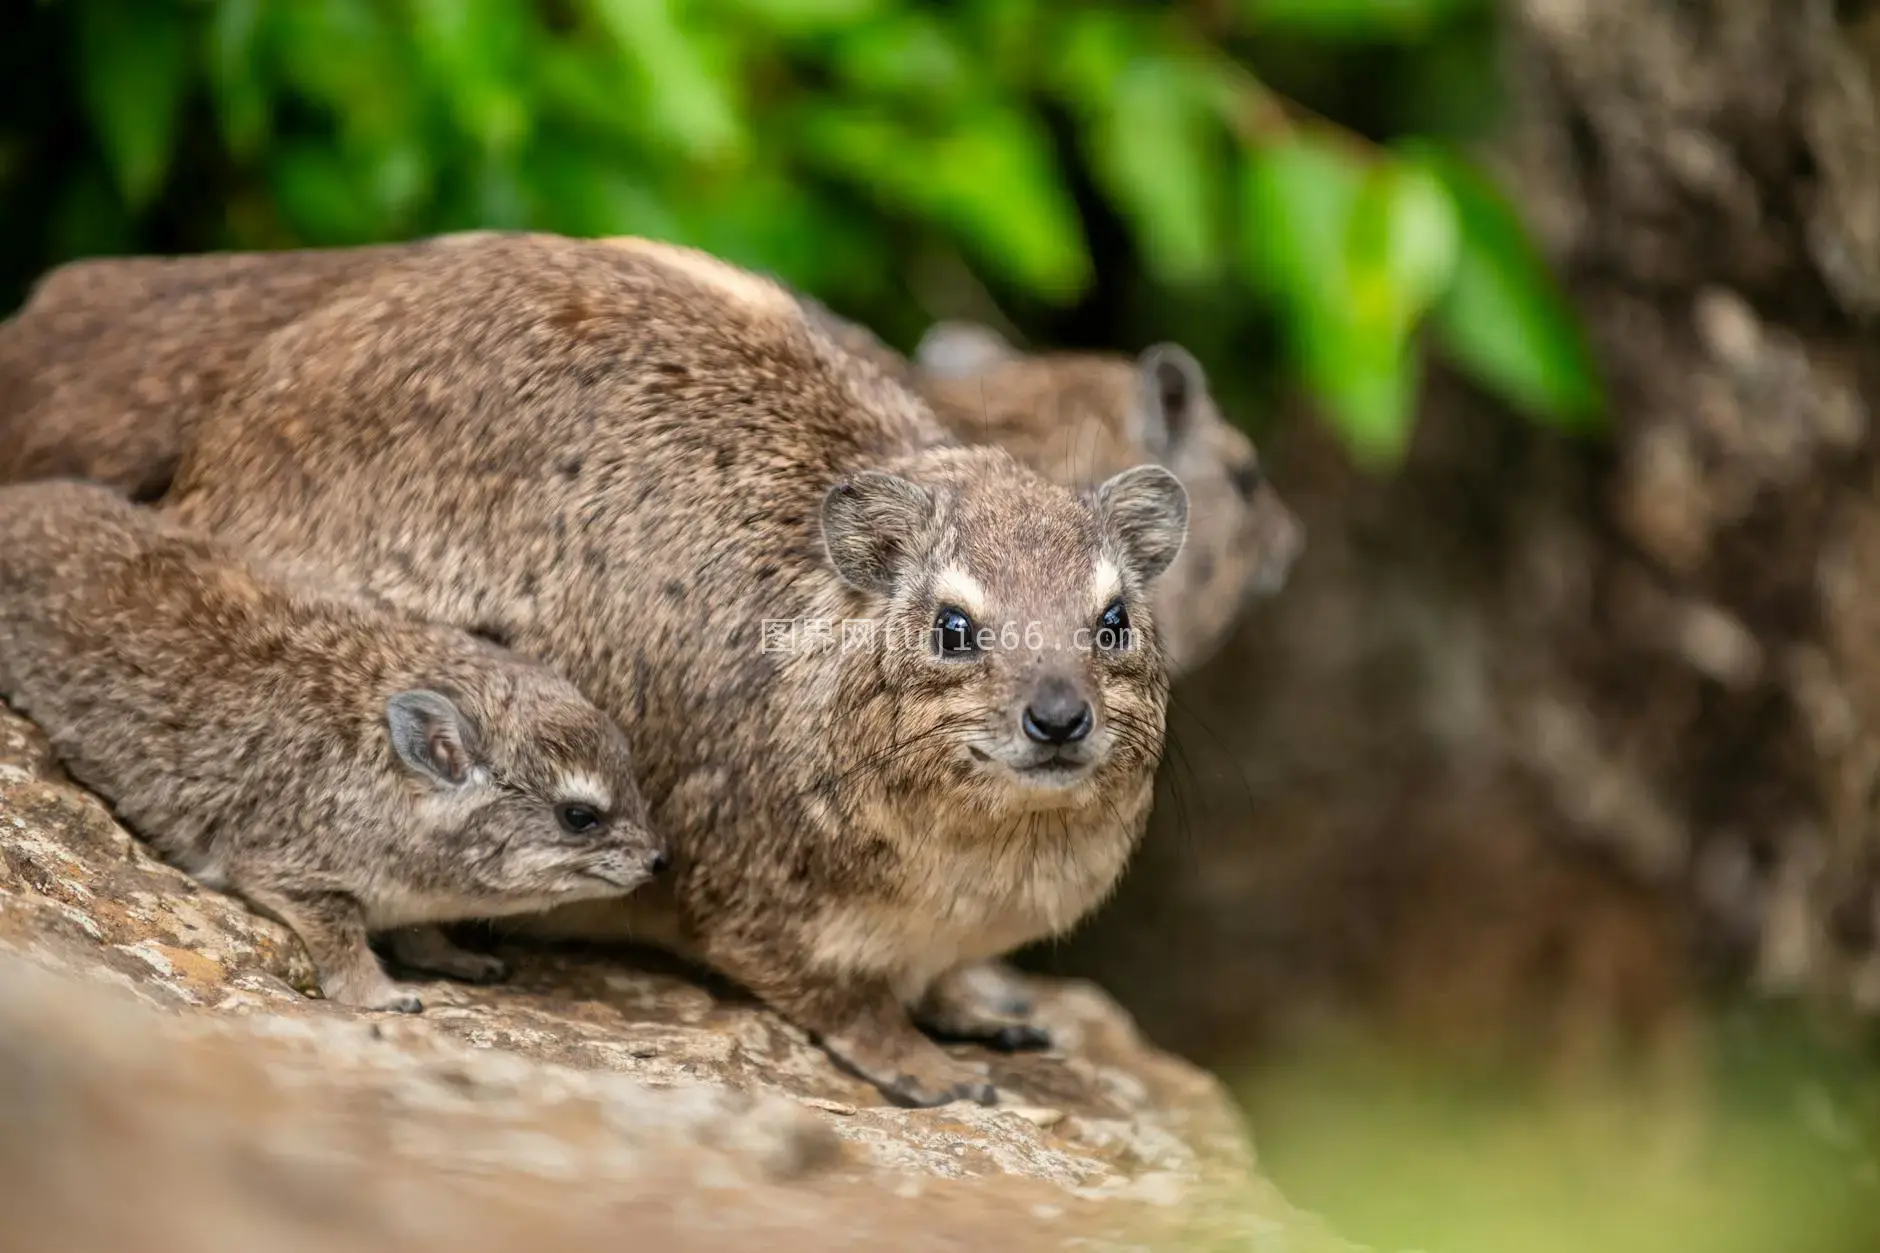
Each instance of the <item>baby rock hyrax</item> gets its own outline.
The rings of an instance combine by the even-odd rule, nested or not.
[[[961,447],[913,396],[839,348],[779,286],[697,252],[645,242],[500,235],[388,265],[267,338],[198,429],[165,507],[256,557],[375,595],[421,617],[491,634],[567,676],[626,728],[657,829],[673,842],[674,870],[645,901],[578,907],[590,934],[607,930],[595,918],[669,917],[675,944],[751,990],[896,1100],[923,1105],[995,1095],[981,1071],[939,1049],[914,1026],[1001,1043],[1036,1040],[1023,1024],[934,992],[951,972],[1071,927],[1112,891],[1145,826],[1164,729],[1168,678],[1150,590],[1183,546],[1188,499],[1166,468],[1136,466],[1079,492],[1052,483],[997,449]]]
[[[469,636],[309,594],[258,576],[226,550],[96,486],[51,482],[0,489],[0,693],[45,731],[73,776],[101,795],[168,859],[212,886],[229,888],[294,929],[309,950],[327,998],[353,1006],[416,1012],[418,998],[389,980],[368,947],[367,932],[391,928],[393,956],[413,967],[479,980],[501,976],[500,962],[453,946],[433,924],[504,915],[632,891],[663,866],[665,855],[649,833],[623,733],[560,678]]]

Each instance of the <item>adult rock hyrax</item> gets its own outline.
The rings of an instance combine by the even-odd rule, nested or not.
[[[327,998],[361,1008],[418,1011],[419,998],[389,980],[368,947],[367,932],[391,929],[393,954],[407,965],[468,978],[500,977],[499,961],[454,947],[433,924],[527,911],[634,890],[662,866],[664,854],[648,831],[624,735],[566,681],[451,628],[405,621],[280,585],[248,568],[229,551],[97,486],[50,482],[0,488],[0,693],[46,732],[72,775],[105,798],[167,858],[212,886],[229,888],[293,928],[307,947]]]
[[[489,240],[489,232],[469,232],[398,244],[353,248],[82,260],[59,267],[41,279],[24,308],[0,327],[0,483],[60,474],[110,483],[141,499],[165,491],[196,421],[218,401],[259,341],[384,267],[424,253]],[[1080,490],[1136,464],[1159,463],[1180,477],[1192,500],[1188,541],[1154,593],[1160,635],[1174,675],[1193,669],[1213,654],[1251,601],[1279,589],[1302,546],[1303,528],[1264,475],[1253,443],[1220,415],[1196,359],[1176,344],[1155,345],[1137,357],[1081,352],[1021,354],[992,330],[966,322],[934,325],[909,361],[864,328],[799,295],[807,314],[841,344],[926,400],[945,427],[962,442],[1003,447],[1046,477]]]
[[[915,1105],[994,1096],[989,1083],[916,1032],[909,1016],[945,972],[1069,928],[1111,891],[1145,823],[1163,732],[1167,675],[1149,590],[1182,545],[1188,505],[1179,481],[1158,466],[1125,471],[1082,495],[1052,484],[999,450],[959,447],[908,392],[837,347],[781,287],[698,253],[652,243],[502,235],[389,266],[270,336],[198,431],[168,507],[262,559],[350,585],[428,618],[484,631],[557,668],[622,723],[633,743],[656,829],[671,839],[675,866],[647,917],[669,916],[675,944],[745,985],[894,1099]],[[933,1027],[1010,1041],[1015,1023],[942,1005]]]

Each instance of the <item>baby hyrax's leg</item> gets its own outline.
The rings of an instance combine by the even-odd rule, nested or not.
[[[387,940],[391,957],[399,964],[412,970],[438,974],[475,983],[490,983],[503,979],[507,972],[505,963],[494,955],[476,952],[462,947],[450,940],[438,926],[427,925],[401,928],[388,933]]]
[[[273,889],[250,893],[250,899],[293,929],[309,951],[325,997],[336,1003],[374,1010],[413,1013],[423,1010],[418,996],[390,981],[368,943],[364,912],[356,898],[336,891],[301,891]]]
[[[915,1009],[915,1020],[927,1031],[939,1038],[978,1041],[1005,1052],[1051,1047],[1050,1034],[1031,1021],[1032,1003],[1015,974],[996,962],[962,964],[938,978]]]

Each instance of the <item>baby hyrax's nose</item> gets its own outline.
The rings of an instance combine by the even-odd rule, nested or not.
[[[651,874],[657,875],[665,871],[670,866],[670,857],[664,850],[658,850],[653,853],[648,862],[648,869]]]
[[[1023,713],[1021,724],[1027,737],[1040,744],[1063,745],[1080,741],[1090,733],[1094,720],[1090,705],[1069,681],[1060,678],[1050,678],[1041,683]]]

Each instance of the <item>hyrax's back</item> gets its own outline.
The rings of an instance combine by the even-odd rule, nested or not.
[[[46,275],[17,314],[0,325],[0,483],[69,475],[105,482],[139,498],[155,497],[167,486],[195,418],[217,397],[261,337],[303,313],[349,281],[430,243],[351,249],[152,258],[99,258],[70,263]]]
[[[49,482],[0,488],[0,694],[45,730],[73,776],[116,803],[122,816],[169,852],[187,853],[230,823],[274,827],[312,820],[335,780],[390,764],[381,728],[383,689],[400,686],[404,668],[424,669],[440,652],[434,628],[383,622],[361,610],[254,577],[232,552],[96,485]]]
[[[269,339],[186,458],[172,500],[181,516],[270,559],[314,566],[432,619],[489,632],[566,673],[634,736],[634,723],[693,727],[699,741],[732,734],[776,694],[749,669],[760,662],[757,620],[810,616],[834,584],[821,557],[817,510],[825,490],[849,472],[946,439],[923,406],[813,330],[790,295],[769,282],[695,252],[637,241],[589,242],[509,235],[389,267]],[[655,738],[641,760],[649,790],[669,788]]]

